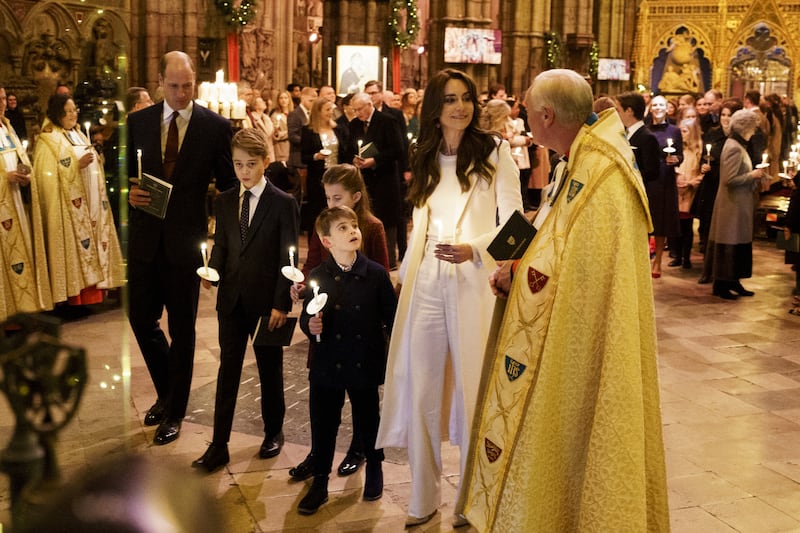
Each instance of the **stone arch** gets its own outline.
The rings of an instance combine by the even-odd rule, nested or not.
[[[83,65],[86,70],[86,77],[98,77],[104,74],[116,73],[125,66],[119,64],[120,55],[127,55],[127,50],[130,39],[129,31],[123,19],[118,14],[104,9],[102,12],[92,11],[84,20],[82,24],[82,37],[86,45],[84,51]]]
[[[682,24],[674,26],[659,37],[654,48],[651,52],[652,64],[650,83],[652,89],[667,94],[702,93],[709,89],[712,81],[711,60],[712,41],[698,28],[690,24]]]
[[[22,27],[19,23],[15,14],[6,3],[0,3],[0,78],[7,84],[10,79],[19,75],[20,66],[20,62],[22,55]]]
[[[775,92],[782,94],[790,94],[794,87],[792,76],[794,61],[790,58],[794,56],[792,42],[782,27],[760,20],[742,27],[731,41],[726,55],[728,59],[727,68],[729,76],[727,89],[730,95],[740,97],[749,89],[755,88],[764,94]]]

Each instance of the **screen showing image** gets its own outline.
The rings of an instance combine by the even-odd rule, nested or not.
[[[622,59],[598,58],[598,80],[630,80],[630,66],[628,60]]]
[[[444,54],[444,61],[448,63],[499,64],[501,60],[501,30],[447,27],[445,31]]]

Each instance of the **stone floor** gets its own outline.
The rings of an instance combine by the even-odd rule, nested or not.
[[[800,317],[789,315],[793,274],[773,245],[759,240],[754,247],[755,276],[744,284],[757,295],[731,302],[712,297],[710,286],[696,284],[700,268],[689,271],[664,267],[664,276],[654,282],[658,327],[663,417],[672,529],[677,532],[800,531]],[[403,451],[391,450],[384,468],[386,485],[383,499],[373,503],[361,500],[363,472],[347,478],[331,477],[330,501],[311,517],[297,515],[296,507],[308,484],[289,482],[288,469],[304,458],[309,448],[305,340],[297,333],[293,345],[286,353],[287,443],[278,458],[261,461],[256,454],[262,438],[258,407],[258,381],[251,352],[247,355],[228,467],[201,479],[206,488],[218,497],[230,532],[316,531],[402,531],[410,478]],[[164,447],[151,445],[154,429],[142,426],[143,413],[154,401],[154,391],[121,309],[109,306],[94,310],[89,317],[64,324],[62,341],[87,348],[91,379],[77,416],[58,436],[58,457],[65,479],[101,459],[129,451],[175,466],[187,476],[198,476],[188,465],[203,452],[212,434],[213,393],[219,355],[213,292],[202,291],[197,325],[198,337],[192,397],[180,440]],[[449,531],[457,482],[458,450],[444,444],[443,502],[436,517],[419,531]],[[5,400],[0,401],[0,450],[8,444],[14,419]],[[0,474],[0,523],[10,523],[8,478]],[[343,456],[352,429],[347,418],[340,433],[336,462]]]

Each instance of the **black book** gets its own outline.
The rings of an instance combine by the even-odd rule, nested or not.
[[[496,261],[514,260],[521,258],[536,234],[536,230],[528,220],[518,211],[514,211],[508,220],[497,235],[489,245],[487,250]]]
[[[155,176],[146,173],[142,173],[141,181],[137,185],[150,193],[150,201],[149,205],[137,208],[140,210],[148,213],[161,219],[165,218],[170,197],[172,191],[173,185]]]
[[[254,346],[290,346],[292,338],[297,321],[297,317],[287,317],[286,321],[284,325],[271,331],[268,328],[270,315],[260,317],[252,337]]]

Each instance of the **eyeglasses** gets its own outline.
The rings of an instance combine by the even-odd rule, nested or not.
[[[366,91],[366,95],[367,94],[371,96],[372,95],[378,94],[381,92],[376,90],[376,91],[369,92],[371,91]]]

